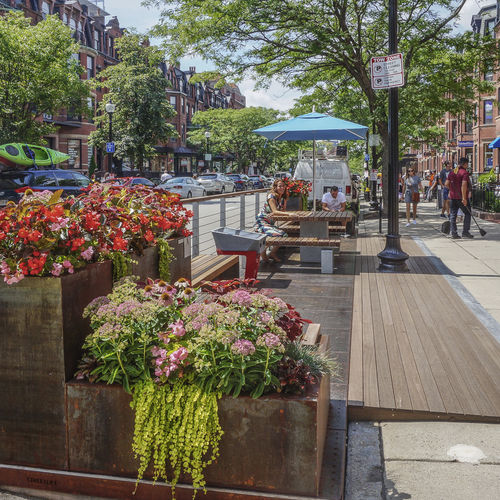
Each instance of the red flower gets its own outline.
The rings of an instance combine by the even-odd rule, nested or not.
[[[126,251],[128,247],[127,241],[122,238],[119,236],[117,236],[113,241],[113,250],[119,250]]]

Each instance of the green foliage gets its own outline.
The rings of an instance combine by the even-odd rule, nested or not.
[[[215,63],[219,72],[232,77],[253,74],[264,88],[274,77],[289,87],[299,89],[304,95],[294,112],[310,111],[313,104],[320,110],[369,126],[374,125],[385,147],[388,140],[387,113],[387,91],[371,89],[370,57],[387,54],[388,36],[388,3],[371,0],[349,0],[345,2],[264,0],[145,0],[144,4],[160,8],[160,20],[154,30],[155,35],[163,37],[168,53],[177,58],[188,53],[198,53]],[[472,111],[473,97],[492,87],[480,78],[486,69],[495,71],[498,67],[499,51],[492,36],[480,37],[474,34],[457,34],[453,30],[455,21],[466,1],[441,0],[437,3],[433,0],[409,0],[398,4],[398,50],[404,54],[405,87],[400,88],[400,127],[401,149],[425,138],[424,131],[435,124],[447,110],[458,116]],[[435,129],[425,134],[433,141],[441,141],[443,131]]]
[[[196,489],[206,487],[203,472],[206,466],[213,462],[219,455],[219,443],[223,432],[219,423],[217,401],[219,394],[202,392],[196,385],[179,380],[172,384],[158,385],[149,380],[137,385],[134,389],[132,407],[135,412],[135,423],[132,449],[140,461],[137,481],[141,480],[148,466],[152,461],[154,480],[161,478],[175,486],[182,472],[191,475],[196,495]]]
[[[212,109],[202,112],[198,112],[193,115],[192,122],[197,128],[188,133],[189,142],[194,145],[205,147],[206,139],[204,134],[206,130],[210,130],[211,134],[210,141],[210,151],[216,154],[230,152],[235,156],[236,166],[235,171],[246,171],[251,162],[259,161],[265,170],[278,170],[288,168],[290,159],[297,157],[299,143],[291,143],[287,141],[268,141],[264,137],[254,133],[253,130],[276,122],[285,117],[279,111],[260,107],[250,107],[241,109]]]
[[[495,171],[495,169],[491,169],[489,172],[480,174],[478,177],[478,183],[481,184],[485,184],[496,181],[497,175]]]
[[[84,113],[86,109],[86,98],[90,94],[85,82],[79,78],[84,69],[72,58],[72,54],[79,53],[79,46],[71,37],[70,29],[61,22],[57,16],[50,16],[35,25],[31,25],[31,19],[24,17],[23,12],[9,12],[5,15],[0,15],[0,144],[10,142],[22,142],[42,145],[44,135],[55,132],[55,126],[34,118],[41,118],[43,114],[57,115],[62,108],[71,109],[73,113]]]
[[[113,281],[117,281],[122,278],[131,274],[132,264],[134,261],[131,257],[121,252],[115,251],[117,252],[110,252],[109,256],[112,262]]]
[[[159,275],[161,279],[167,282],[170,282],[170,265],[174,257],[172,250],[167,240],[161,239],[157,239],[157,244],[159,255]]]
[[[122,159],[128,157],[141,169],[144,160],[153,157],[156,153],[153,146],[162,142],[167,142],[170,137],[176,135],[175,128],[166,121],[174,116],[175,112],[167,99],[167,90],[170,84],[159,68],[163,58],[163,53],[158,47],[148,46],[146,37],[135,33],[127,33],[115,42],[121,60],[119,64],[111,66],[102,71],[92,84],[96,87],[105,87],[109,90],[99,105],[95,119],[97,130],[91,134],[89,142],[94,146],[101,147],[108,141],[109,117],[105,110],[105,104],[111,101],[117,106],[112,118],[113,136],[116,147],[116,156]]]
[[[337,362],[333,360],[329,352],[319,350],[319,345],[305,345],[298,341],[292,342],[286,344],[285,355],[297,361],[301,360],[308,366],[311,374],[318,379],[323,375],[327,375],[334,376],[338,371],[338,366]]]

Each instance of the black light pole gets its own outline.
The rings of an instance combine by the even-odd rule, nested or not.
[[[398,106],[398,87],[393,87],[389,89],[389,116],[388,122],[389,144],[388,187],[388,201],[387,205],[388,221],[388,233],[386,236],[386,245],[383,251],[378,254],[380,260],[379,271],[390,272],[394,272],[409,271],[406,262],[409,256],[402,250],[400,245],[399,224],[399,200],[398,191],[399,169]],[[397,0],[389,0],[389,55],[393,54],[397,52]]]
[[[109,116],[109,143],[113,143],[112,134],[112,118],[114,111],[115,113],[116,106],[110,101],[105,105],[105,109]],[[112,174],[113,160],[113,154],[112,152],[108,152],[108,172]]]

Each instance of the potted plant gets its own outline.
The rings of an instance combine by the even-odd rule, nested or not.
[[[112,293],[94,300],[85,310],[94,331],[87,337],[77,377],[94,383],[121,384],[131,395],[129,399],[115,390],[105,391],[103,387],[71,382],[68,386],[68,401],[70,462],[75,469],[130,475],[135,466],[138,481],[144,477],[168,480],[173,487],[180,480],[190,480],[196,489],[205,488],[207,478],[213,484],[247,488],[252,485],[261,490],[307,493],[312,495],[318,486],[318,475],[306,478],[283,473],[269,479],[265,472],[241,469],[238,477],[235,461],[259,469],[254,456],[241,456],[240,447],[256,439],[252,432],[245,436],[245,428],[259,428],[257,422],[248,421],[259,398],[265,400],[258,413],[272,438],[268,443],[264,432],[258,445],[272,461],[286,453],[303,453],[300,448],[307,449],[310,454],[305,475],[317,468],[323,446],[310,436],[314,424],[307,418],[317,418],[317,408],[312,409],[313,396],[305,397],[298,421],[286,421],[295,415],[286,405],[287,397],[293,403],[294,394],[302,394],[334,369],[333,362],[314,346],[303,346],[297,342],[305,322],[293,307],[265,292],[244,287],[239,280],[210,286],[203,291],[191,288],[187,280],[180,280],[173,285],[160,281],[151,281],[144,287],[126,278],[116,285]],[[120,417],[122,431],[118,440],[105,431],[110,411]],[[129,401],[133,411],[128,422],[123,426],[124,401]],[[123,450],[123,429],[127,428],[133,453]],[[91,446],[87,447],[76,438],[84,432]],[[91,414],[103,405],[107,408],[106,416]],[[301,428],[300,439],[290,428]],[[247,417],[230,418],[240,412]],[[302,424],[309,426],[308,434],[302,429]],[[327,390],[328,383],[325,379],[322,390]],[[269,412],[274,407],[277,420]],[[99,431],[99,440],[91,435]],[[224,425],[229,427],[226,440]],[[234,470],[228,474],[228,463]],[[93,401],[92,409],[85,404]],[[216,460],[217,465],[207,467]]]
[[[64,383],[72,377],[81,354],[82,343],[90,330],[88,320],[82,318],[83,309],[93,298],[111,292],[114,272],[116,278],[133,271],[131,265],[142,267],[140,253],[161,252],[160,270],[165,278],[170,269],[169,258],[179,245],[168,245],[189,235],[186,228],[191,213],[179,203],[179,197],[164,191],[145,188],[124,189],[95,184],[85,193],[75,198],[61,198],[61,193],[27,191],[19,204],[10,203],[0,211],[0,272],[3,278],[0,282],[0,330],[2,334],[2,348],[0,352],[0,384],[4,392],[0,402],[0,461],[67,469],[65,397]],[[150,275],[149,269],[144,269],[143,276]]]
[[[284,180],[289,197],[287,201],[287,210],[307,210],[307,203],[309,194],[312,190],[312,183],[308,181],[296,179],[288,178],[289,177],[282,179]]]

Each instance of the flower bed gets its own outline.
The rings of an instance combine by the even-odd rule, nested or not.
[[[114,272],[117,277],[128,274],[133,257],[142,255],[145,248],[157,245],[166,239],[175,236],[188,236],[187,225],[192,213],[184,208],[177,195],[143,186],[130,189],[95,184],[85,193],[77,197],[61,198],[61,192],[32,192],[28,190],[19,204],[10,203],[0,211],[0,270],[6,283],[13,284],[28,276],[59,276],[63,274],[71,274],[93,262],[111,259],[114,265]]]
[[[271,406],[252,401],[264,395],[302,393],[332,370],[332,363],[313,346],[304,346],[297,342],[305,322],[292,306],[261,291],[242,288],[239,280],[208,286],[204,295],[190,287],[187,281],[181,280],[172,286],[160,281],[151,282],[143,288],[126,278],[108,296],[96,299],[86,309],[93,331],[84,344],[85,355],[79,367],[78,378],[93,382],[120,383],[132,396],[131,406],[134,411],[134,430],[129,434],[138,469],[138,481],[144,477],[168,480],[174,487],[180,478],[190,477],[196,490],[206,486],[204,471],[213,461],[225,463],[240,453],[237,437],[230,441],[228,456],[220,457],[221,437],[225,432],[218,415],[223,395],[238,399],[245,394],[247,403],[241,414],[256,414],[250,409],[259,407],[270,420],[269,435],[276,434],[283,439],[271,439],[269,444],[281,453],[304,450],[315,469],[318,465],[318,438],[307,445],[304,441],[306,434],[296,435],[290,430],[292,425],[300,425],[299,420],[287,421],[285,398],[275,404],[276,415],[271,419]],[[103,462],[93,460],[107,449],[117,449],[117,443],[107,442],[96,456],[89,448],[83,460],[71,459],[72,464],[80,464],[81,470],[97,467]],[[77,419],[81,422],[69,434],[79,436],[101,420],[94,415]],[[249,486],[249,461],[258,459],[253,455],[230,485]],[[86,401],[93,389],[79,387],[71,386],[77,400],[82,396]],[[263,489],[276,490],[276,482],[265,483],[265,473],[253,482]],[[324,407],[311,409],[307,421],[314,429],[318,412],[324,414]],[[122,458],[124,470],[130,472],[130,453]],[[300,488],[289,477],[280,487]],[[250,423],[237,419],[244,427],[235,433],[241,435]],[[292,445],[287,439],[292,433],[295,437]],[[222,480],[216,472],[214,484]],[[81,407],[78,401],[69,412]],[[305,418],[307,411],[294,413]],[[255,439],[251,432],[246,438]],[[216,470],[227,470],[227,465]]]

